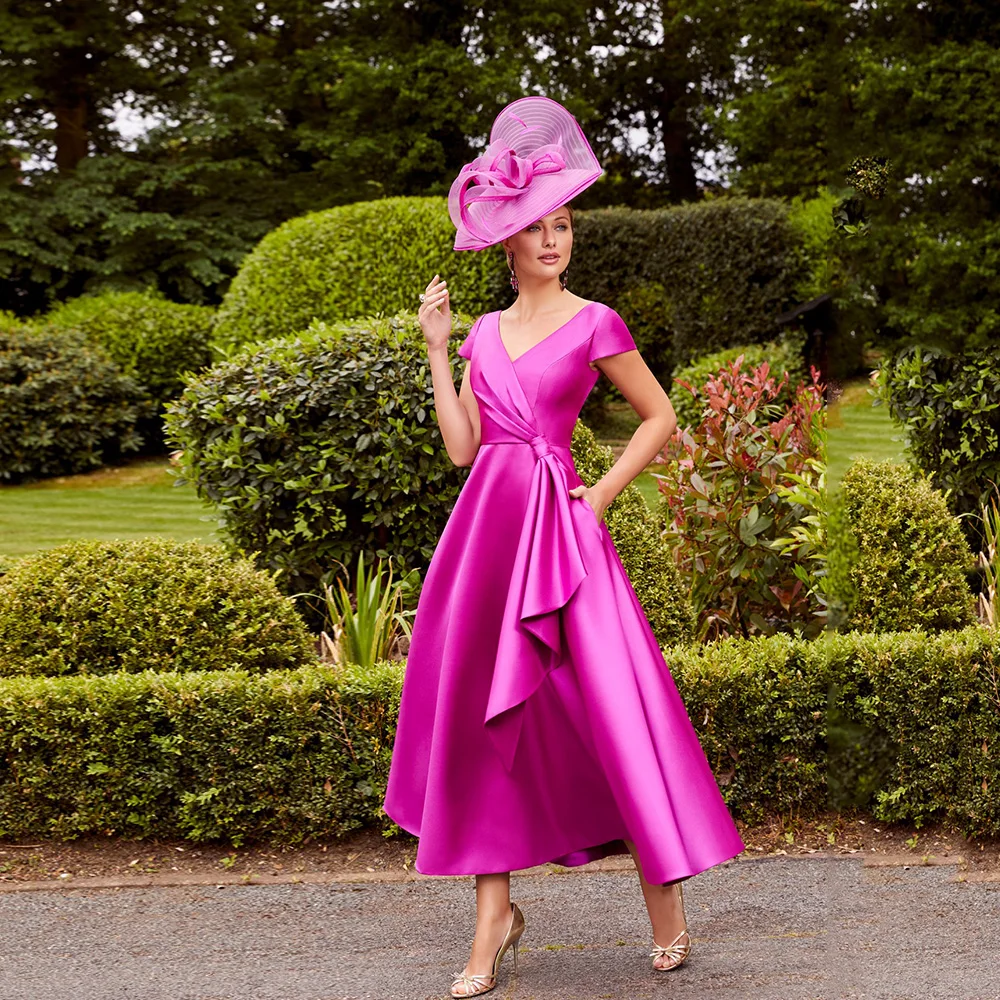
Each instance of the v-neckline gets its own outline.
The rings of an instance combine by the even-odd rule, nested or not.
[[[515,358],[511,358],[502,338],[501,328],[501,318],[502,310],[497,310],[496,329],[497,339],[502,350],[512,365],[548,341],[571,323],[590,306],[596,304],[596,300],[592,300],[583,306],[567,320],[547,335],[520,354]]]

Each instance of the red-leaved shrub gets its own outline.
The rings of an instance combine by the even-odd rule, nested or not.
[[[824,566],[825,457],[826,429],[822,387],[817,369],[812,368],[810,385],[800,382],[787,409],[774,401],[787,382],[787,372],[776,386],[767,363],[742,371],[743,355],[708,381],[701,390],[706,401],[699,426],[678,429],[663,451],[668,471],[658,476],[663,522],[678,565],[690,583],[701,639],[784,631],[811,637],[822,630],[825,619],[824,601],[817,583]],[[691,385],[677,378],[676,383],[693,393]]]

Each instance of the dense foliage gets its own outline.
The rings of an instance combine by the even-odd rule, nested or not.
[[[468,470],[454,466],[446,454],[433,409],[433,389],[424,339],[413,313],[394,317],[332,326],[318,322],[301,335],[260,345],[191,378],[180,398],[167,407],[169,436],[183,452],[183,476],[218,510],[224,535],[236,549],[254,557],[260,566],[276,573],[285,592],[320,595],[322,583],[332,581],[340,564],[353,568],[359,553],[392,559],[398,575],[429,561]],[[472,324],[456,316],[450,344],[459,344]],[[456,381],[466,361],[455,354],[452,360]]]
[[[851,305],[861,333],[875,334],[887,343],[915,340],[926,345],[946,343],[955,348],[986,348],[1000,331],[1000,315],[994,305],[1000,290],[1000,137],[994,124],[1000,102],[1000,8],[983,0],[935,0],[934,4],[902,0],[852,3],[820,0],[809,4],[777,3],[738,5],[742,34],[735,62],[746,70],[734,100],[721,107],[715,121],[716,134],[729,143],[737,169],[731,176],[737,189],[751,195],[793,195],[825,185],[847,194],[851,163],[858,157],[886,157],[891,168],[884,197],[869,201],[870,225],[864,238],[843,240],[840,250],[847,265],[837,296]]]
[[[231,560],[219,547],[149,538],[132,541],[71,543],[19,559],[0,579],[0,674],[48,675],[151,670],[212,670],[238,668],[253,672],[300,666],[313,659],[311,640],[291,601],[278,592],[272,580],[246,560]]]
[[[849,570],[850,587],[855,593],[847,627],[859,631],[874,632],[914,630],[930,631],[959,629],[975,621],[975,602],[966,578],[975,561],[958,523],[941,494],[928,480],[906,465],[859,459],[852,463],[842,482],[843,500],[847,523],[855,540],[839,544],[857,546],[857,556]]]
[[[684,365],[709,352],[739,344],[762,343],[779,333],[775,320],[793,302],[792,291],[813,265],[805,255],[802,237],[789,220],[789,208],[779,200],[728,198],[652,211],[621,209],[595,210],[578,214],[569,277],[570,286],[579,294],[631,312],[650,324],[650,341],[670,344],[669,362],[674,366]],[[628,297],[638,288],[657,289],[664,289],[641,308]]]
[[[699,621],[699,638],[790,631],[814,637],[825,624],[817,577],[824,560],[821,515],[824,508],[825,414],[820,383],[799,384],[790,408],[775,403],[782,382],[776,383],[766,362],[757,368],[743,368],[735,361],[704,383],[705,404],[699,424],[679,429],[665,447],[666,471],[659,476],[660,512],[666,527],[666,538],[687,581]]]
[[[214,337],[221,345],[239,345],[302,332],[314,319],[329,322],[416,309],[417,299],[436,271],[448,280],[452,309],[475,315],[493,308],[507,279],[502,253],[453,253],[454,231],[443,198],[400,198],[368,202],[312,213],[290,220],[264,238],[244,262],[219,311]]]
[[[149,395],[158,414],[162,403],[180,393],[183,372],[199,370],[210,363],[213,355],[209,346],[215,311],[206,307],[178,304],[146,291],[82,296],[62,305],[44,317],[43,322],[52,327],[80,330],[91,342],[101,345],[126,374],[132,375]]]
[[[148,413],[148,403],[138,383],[123,373],[101,348],[87,342],[82,335],[47,328],[29,329],[16,325],[0,325],[0,481],[13,482],[88,471],[138,450],[143,440],[136,431],[137,421]]]
[[[915,465],[927,476],[933,476],[934,486],[947,493],[949,506],[958,515],[976,512],[995,482],[1000,484],[1000,351],[996,348],[968,354],[948,354],[918,347],[900,350],[885,359],[879,367],[876,382],[876,401],[887,405],[893,418],[905,426],[908,449]],[[980,536],[976,519],[965,517],[962,524],[975,549],[979,548]]]
[[[696,620],[686,583],[682,578],[669,551],[663,544],[656,519],[638,488],[630,483],[607,507],[605,519],[614,544],[657,639],[661,644],[692,640],[696,631]],[[599,444],[585,424],[578,420],[573,432],[571,444],[574,466],[584,482],[591,485],[605,475],[613,463],[613,453],[609,447]]]

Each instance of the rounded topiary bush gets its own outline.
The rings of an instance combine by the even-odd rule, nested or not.
[[[617,550],[645,613],[660,644],[692,641],[696,631],[696,618],[687,590],[669,551],[661,539],[656,517],[635,485],[630,483],[608,506],[605,519]],[[575,467],[585,483],[592,484],[605,475],[613,463],[613,453],[609,447],[599,444],[591,431],[582,421],[578,421],[573,431],[571,447]]]
[[[215,670],[234,668],[257,672],[301,666],[314,659],[313,642],[292,602],[278,591],[272,579],[245,559],[232,559],[218,546],[151,538],[129,541],[85,541],[72,543],[19,559],[0,578],[0,674],[58,675],[72,673]]]
[[[796,330],[765,344],[751,344],[733,347],[711,353],[676,371],[673,376],[674,384],[670,397],[680,427],[696,426],[702,422],[706,401],[705,386],[709,379],[730,366],[742,355],[744,359],[741,369],[746,370],[755,369],[766,361],[769,365],[769,374],[778,384],[787,371],[787,381],[774,399],[775,404],[786,409],[794,404],[796,386],[808,378],[803,357],[805,334]],[[694,393],[682,386],[680,381],[690,385]]]
[[[111,360],[103,349],[87,342],[81,334],[42,328],[0,325],[0,480],[11,482],[88,471],[138,450],[142,442],[135,425],[146,414],[148,405],[140,386]]]
[[[318,323],[297,337],[273,340],[232,358],[191,379],[180,398],[167,406],[167,422],[172,441],[183,451],[183,479],[194,484],[200,497],[216,506],[225,537],[240,551],[254,555],[259,565],[278,572],[286,592],[319,594],[322,582],[331,582],[342,563],[351,573],[359,555],[391,558],[398,573],[427,565],[468,470],[454,466],[446,454],[434,412],[433,386],[423,337],[414,314],[332,326]],[[455,315],[451,339],[453,375],[457,381],[466,362],[456,351],[472,324]]]
[[[157,414],[162,403],[179,394],[183,386],[182,373],[202,369],[212,361],[210,341],[216,312],[211,307],[175,303],[155,292],[105,292],[100,294],[82,296],[58,306],[44,318],[49,327],[78,329],[92,342],[99,344],[126,373],[134,376],[153,400]]]
[[[850,466],[842,482],[844,513],[854,539],[833,543],[849,554],[848,585],[853,599],[847,629],[872,632],[959,629],[975,622],[975,602],[966,577],[975,563],[957,518],[951,514],[943,496],[928,480],[905,464],[858,459]]]
[[[336,207],[291,219],[265,236],[241,266],[219,310],[215,330],[216,343],[231,347],[289,335],[305,329],[314,319],[329,322],[414,309],[419,294],[437,271],[448,281],[452,308],[474,315],[493,309],[508,280],[501,253],[453,252],[454,230],[444,197],[400,197]]]

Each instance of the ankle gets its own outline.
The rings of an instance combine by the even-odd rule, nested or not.
[[[512,911],[512,907],[509,901],[505,904],[489,905],[480,905],[477,909],[476,924],[491,925],[500,922],[509,922]]]

